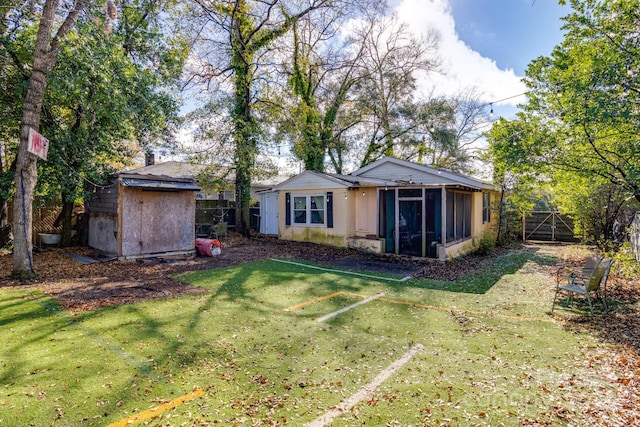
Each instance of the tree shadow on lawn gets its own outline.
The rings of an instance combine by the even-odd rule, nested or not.
[[[586,331],[598,337],[603,341],[632,348],[640,355],[640,314],[639,310],[640,288],[636,282],[619,279],[613,278],[614,285],[607,290],[607,300],[608,310],[605,310],[600,301],[592,301],[595,313],[591,314],[587,302],[582,298],[574,298],[570,308],[574,315],[567,317],[560,315],[555,316],[564,318],[567,329],[573,332],[582,332]],[[567,301],[563,298],[556,305],[566,306]]]

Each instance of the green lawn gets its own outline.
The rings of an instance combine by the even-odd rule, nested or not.
[[[74,315],[59,309],[55,302],[32,288],[0,289],[0,426],[80,426],[136,425],[132,416],[147,417],[155,407],[155,417],[142,420],[139,425],[306,425],[359,393],[363,398],[333,420],[332,426],[373,425],[449,425],[490,426],[544,423],[595,425],[583,408],[599,404],[615,391],[596,365],[587,366],[585,353],[606,352],[607,347],[591,336],[567,330],[561,322],[548,314],[554,289],[548,275],[553,257],[540,251],[515,253],[498,259],[479,273],[454,284],[424,280],[400,282],[326,271],[272,261],[183,275],[179,279],[208,289],[207,293],[122,306]],[[417,351],[367,395],[361,390],[407,354],[411,348]],[[380,293],[385,295],[318,323],[319,318]]]

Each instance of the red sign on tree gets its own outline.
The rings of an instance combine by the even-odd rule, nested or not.
[[[28,145],[28,151],[33,154],[41,158],[46,161],[49,144],[48,140],[32,128],[29,128]]]

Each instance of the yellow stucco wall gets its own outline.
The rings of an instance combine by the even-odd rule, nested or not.
[[[377,234],[377,188],[370,188],[366,189],[361,189],[353,191],[356,204],[355,233],[350,236],[364,237]]]
[[[354,220],[356,200],[355,197],[356,192],[343,189],[327,189],[322,192],[301,190],[289,191],[292,198],[297,195],[326,195],[327,190],[333,192],[333,228],[327,228],[326,225],[311,226],[307,225],[303,226],[292,224],[286,225],[286,191],[280,191],[278,195],[278,209],[281,213],[278,220],[279,224],[279,238],[284,239],[298,241],[307,241],[341,247],[347,247],[347,238],[354,235],[355,231]]]
[[[475,193],[473,203],[477,203],[477,209],[474,205],[474,219],[478,222],[474,228],[474,238],[480,237],[486,233],[493,233],[496,231],[499,215],[497,208],[497,203],[501,193],[494,191],[489,191],[490,195],[490,207],[491,205],[490,221],[483,223],[482,220],[482,193]]]
[[[279,238],[297,241],[307,241],[341,247],[348,247],[352,237],[363,238],[369,235],[377,235],[377,188],[349,190],[338,188],[333,189],[329,188],[322,191],[295,190],[287,191],[280,191],[278,195],[279,223]],[[325,226],[314,226],[286,225],[286,192],[290,193],[292,197],[299,195],[326,195],[327,190],[333,192],[333,229]],[[482,192],[473,192],[472,197],[472,235],[469,239],[447,245],[442,255],[447,258],[452,258],[473,250],[478,240],[483,234],[495,231],[499,213],[494,209],[499,196],[499,192],[491,192],[491,203],[492,209],[490,222],[482,223]]]

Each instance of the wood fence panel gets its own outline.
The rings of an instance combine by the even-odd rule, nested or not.
[[[576,242],[580,241],[574,236],[574,224],[572,219],[564,215],[560,215],[558,212],[542,211],[533,211],[523,218],[522,233],[523,240],[555,241],[566,242]]]

